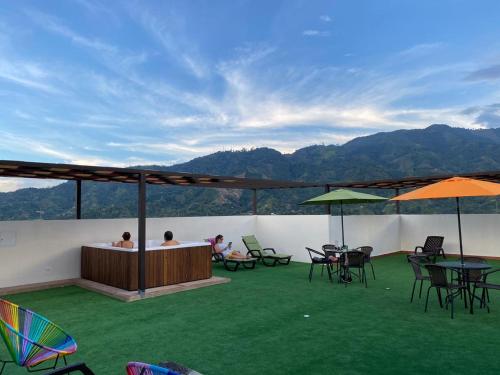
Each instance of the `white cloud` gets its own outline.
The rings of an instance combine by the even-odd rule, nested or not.
[[[435,42],[431,43],[423,43],[412,46],[406,49],[399,52],[399,57],[410,58],[415,58],[427,56],[428,54],[432,53],[441,48],[445,46],[442,42]]]
[[[39,66],[31,62],[22,61],[18,59],[12,60],[2,59],[0,62],[0,78],[10,82],[24,87],[29,89],[33,89],[52,94],[60,94],[62,93],[58,88],[54,87],[48,78],[51,74],[47,71],[45,71]]]
[[[332,20],[332,18],[328,15],[324,14],[326,15],[322,15],[318,18],[322,21],[325,22],[331,22]]]
[[[58,180],[38,179],[22,178],[0,177],[0,192],[8,192],[15,191],[20,189],[32,187],[39,188],[45,188],[54,186],[62,183],[62,181]]]
[[[141,25],[163,46],[164,50],[186,70],[199,79],[204,78],[209,74],[209,70],[198,55],[196,45],[191,41],[187,41],[183,35],[185,31],[180,25],[181,23],[179,15],[163,15],[161,19],[157,17],[143,6],[134,6],[129,4],[131,17],[138,20]]]
[[[58,18],[38,11],[29,10],[25,12],[35,23],[49,31],[59,34],[69,39],[73,42],[82,46],[105,52],[116,52],[116,47],[101,41],[95,38],[88,38],[77,33],[62,23]]]
[[[304,30],[302,33],[303,36],[310,37],[326,37],[330,36],[330,31],[318,30],[312,29],[308,29],[310,30]]]

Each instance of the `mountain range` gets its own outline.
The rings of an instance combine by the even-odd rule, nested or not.
[[[218,152],[180,164],[169,166],[138,166],[142,168],[256,178],[328,182],[352,181],[473,172],[492,170],[500,170],[500,128],[472,130],[436,124],[423,129],[401,130],[379,133],[354,139],[342,145],[315,145],[300,149],[291,154],[283,154],[271,148],[258,148],[250,150]],[[149,217],[248,214],[251,210],[251,192],[242,190],[148,186],[148,201],[147,212]],[[0,220],[47,219],[74,218],[75,192],[74,182],[70,181],[53,187],[40,189],[31,188],[0,194]],[[136,217],[137,209],[136,186],[126,184],[89,182],[83,181],[82,212],[84,218]],[[259,191],[258,212],[264,214],[324,213],[324,207],[299,207],[299,202],[322,193],[322,189],[312,188],[308,189],[270,190]],[[453,206],[447,200],[404,203],[401,210],[405,213],[437,213],[452,212]],[[498,199],[471,198],[466,201],[463,208],[464,212],[498,213]],[[347,207],[347,213],[394,213],[394,203]],[[370,191],[379,195],[391,196],[395,191]]]

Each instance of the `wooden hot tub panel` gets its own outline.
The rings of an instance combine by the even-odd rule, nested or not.
[[[185,248],[150,250],[146,251],[146,287],[151,288],[210,278],[212,276],[211,251],[211,246],[194,246]],[[93,281],[127,290],[138,290],[138,253],[125,251],[96,248],[94,247],[82,246],[81,253],[81,277]]]

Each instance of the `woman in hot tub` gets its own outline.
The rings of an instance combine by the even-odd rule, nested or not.
[[[224,237],[220,234],[215,237],[215,242],[214,249],[216,253],[222,254],[225,258],[232,259],[246,259],[250,257],[251,256],[246,256],[235,250],[231,250],[231,241],[228,245],[223,242],[224,241]]]
[[[117,247],[127,248],[130,249],[134,247],[134,242],[132,241],[130,241],[131,235],[129,232],[124,232],[122,236],[122,239],[124,240],[114,242],[113,241],[112,246]]]

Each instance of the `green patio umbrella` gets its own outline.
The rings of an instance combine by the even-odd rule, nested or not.
[[[310,199],[301,203],[301,205],[323,205],[340,204],[341,216],[342,238],[342,246],[345,246],[344,237],[343,206],[343,204],[351,204],[370,203],[374,203],[387,200],[387,198],[369,194],[357,192],[345,189],[338,189],[316,197]]]

